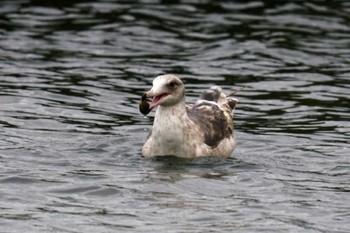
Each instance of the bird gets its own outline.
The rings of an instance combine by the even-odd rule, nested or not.
[[[233,113],[238,100],[232,97],[236,92],[225,95],[219,86],[213,86],[203,92],[194,104],[185,104],[185,86],[181,79],[172,74],[159,75],[153,80],[151,89],[143,94],[139,105],[139,109],[142,114],[147,115],[153,109],[157,107],[152,128],[145,143],[142,148],[142,157],[173,156],[184,158],[209,157],[228,158],[234,151],[236,144],[234,134]],[[152,98],[150,104],[147,98]]]

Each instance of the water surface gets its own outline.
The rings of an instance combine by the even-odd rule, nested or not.
[[[295,3],[268,1],[120,1],[60,1],[56,3],[36,0],[7,1],[0,2],[0,218],[1,232],[74,232],[336,232],[348,232],[350,213],[350,162],[349,158],[350,124],[349,92],[350,86],[350,4],[346,2]],[[239,102],[234,117],[238,147],[228,160],[200,159],[190,162],[172,158],[154,159],[142,159],[140,151],[152,124],[154,111],[147,119],[138,112],[138,102],[143,92],[149,89],[153,78],[163,73],[175,73],[184,80],[187,90],[187,101],[194,101],[202,91],[214,84],[222,86],[226,91],[245,86],[237,96]]]

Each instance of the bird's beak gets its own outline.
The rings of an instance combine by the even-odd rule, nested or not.
[[[150,91],[144,93],[141,99],[141,101],[139,107],[141,113],[145,115],[147,115],[151,110],[157,106],[158,106],[160,100],[161,100],[169,94],[167,93],[157,94],[156,95],[152,88]],[[147,98],[153,98],[151,103],[149,103],[147,102]]]

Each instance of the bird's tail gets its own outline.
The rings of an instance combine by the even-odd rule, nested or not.
[[[232,91],[226,95],[222,92],[222,88],[218,86],[213,86],[201,93],[200,99],[208,101],[212,101],[217,103],[220,104],[224,104],[228,103],[228,104],[232,111],[233,111],[238,101],[237,99],[233,97],[234,95],[246,87],[247,86],[244,86],[238,89]]]
[[[239,92],[247,86],[244,86],[239,88],[235,90],[234,90],[226,95],[228,104],[230,107],[232,111],[234,111],[236,104],[237,106],[238,100],[232,96],[236,95],[235,94]]]
[[[235,90],[234,90],[226,95],[228,96],[226,97],[232,97],[237,93],[239,92],[247,86],[244,86],[239,88]]]

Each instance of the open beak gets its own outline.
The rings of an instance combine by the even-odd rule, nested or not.
[[[168,93],[164,93],[159,95],[155,95],[152,90],[149,91],[143,94],[139,107],[140,112],[145,115],[146,115],[154,108],[158,105],[160,100],[166,96],[168,95]],[[149,98],[149,97],[153,98],[151,103],[149,103],[147,102],[147,98]]]

